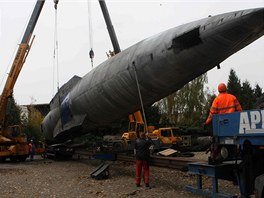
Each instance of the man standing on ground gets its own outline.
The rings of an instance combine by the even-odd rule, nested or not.
[[[142,133],[140,137],[141,138],[136,139],[135,145],[136,163],[136,186],[139,187],[140,187],[141,175],[142,169],[143,167],[144,175],[144,182],[146,187],[150,187],[149,184],[149,169],[150,151],[150,147],[152,144],[150,139],[148,138],[147,137],[145,133]]]
[[[35,146],[33,140],[31,140],[29,146],[30,162],[31,161],[33,161],[35,152]]]

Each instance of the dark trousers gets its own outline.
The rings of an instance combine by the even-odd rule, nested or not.
[[[140,185],[141,177],[142,167],[144,171],[144,182],[145,184],[149,184],[149,163],[145,160],[136,160],[136,185]]]
[[[34,152],[30,152],[30,160],[33,161],[34,157]]]

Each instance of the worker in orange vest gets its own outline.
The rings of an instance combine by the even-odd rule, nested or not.
[[[242,110],[240,103],[234,95],[227,93],[227,88],[225,84],[221,82],[218,86],[218,90],[219,94],[214,100],[210,109],[210,113],[205,123],[206,126],[212,122],[212,116],[215,114],[219,114],[230,113],[238,111],[241,112]],[[221,149],[222,147],[218,145],[219,144],[214,141],[214,138],[212,138],[212,141],[210,146],[206,153],[210,151],[211,153],[209,159],[209,164],[216,164],[222,161]]]
[[[241,112],[242,110],[241,106],[239,102],[235,96],[231,94],[227,93],[227,88],[225,84],[224,83],[220,83],[218,86],[218,90],[219,94],[214,100],[210,109],[210,112],[208,117],[205,123],[205,125],[207,125],[212,122],[212,116],[215,114],[219,114],[230,113],[238,111]]]
[[[30,161],[33,161],[35,152],[35,146],[33,140],[31,140],[30,144],[29,142],[29,147]]]

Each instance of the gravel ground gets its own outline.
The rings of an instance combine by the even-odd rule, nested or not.
[[[34,161],[27,161],[23,163],[9,163],[7,162],[0,164],[0,187],[1,193],[0,197],[8,198],[19,197],[64,197],[74,198],[89,197],[144,197],[148,198],[153,197],[161,197],[165,198],[169,197],[186,198],[184,197],[197,198],[201,197],[185,191],[185,185],[195,185],[196,177],[185,172],[163,168],[155,167],[150,166],[150,184],[153,188],[149,189],[142,187],[135,187],[135,163],[114,162],[110,162],[110,178],[103,180],[97,180],[90,177],[90,173],[100,164],[100,161],[94,160],[87,160],[83,159],[79,160],[63,161],[42,160],[37,155]],[[219,192],[228,193],[234,195],[238,195],[238,189],[229,182],[225,181],[219,180]],[[211,187],[211,178],[204,178],[204,187],[210,189]],[[194,156],[199,159],[201,154]]]

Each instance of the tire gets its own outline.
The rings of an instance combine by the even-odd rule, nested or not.
[[[194,155],[194,153],[190,152],[182,152],[180,155],[183,157],[193,157]]]
[[[25,155],[21,155],[23,156],[18,156],[18,160],[19,162],[23,162],[26,161],[27,156]]]
[[[17,156],[10,156],[10,161],[13,162],[17,162],[18,158]]]
[[[6,157],[0,157],[0,162],[2,163],[6,161]]]
[[[122,144],[120,143],[115,143],[113,146],[113,150],[116,151],[121,151],[122,149]]]
[[[254,193],[254,174],[253,157],[253,151],[251,143],[247,140],[246,140],[243,145],[242,160],[243,161],[239,164],[240,176],[240,187],[241,195],[245,197],[247,197],[251,196],[249,195]]]

